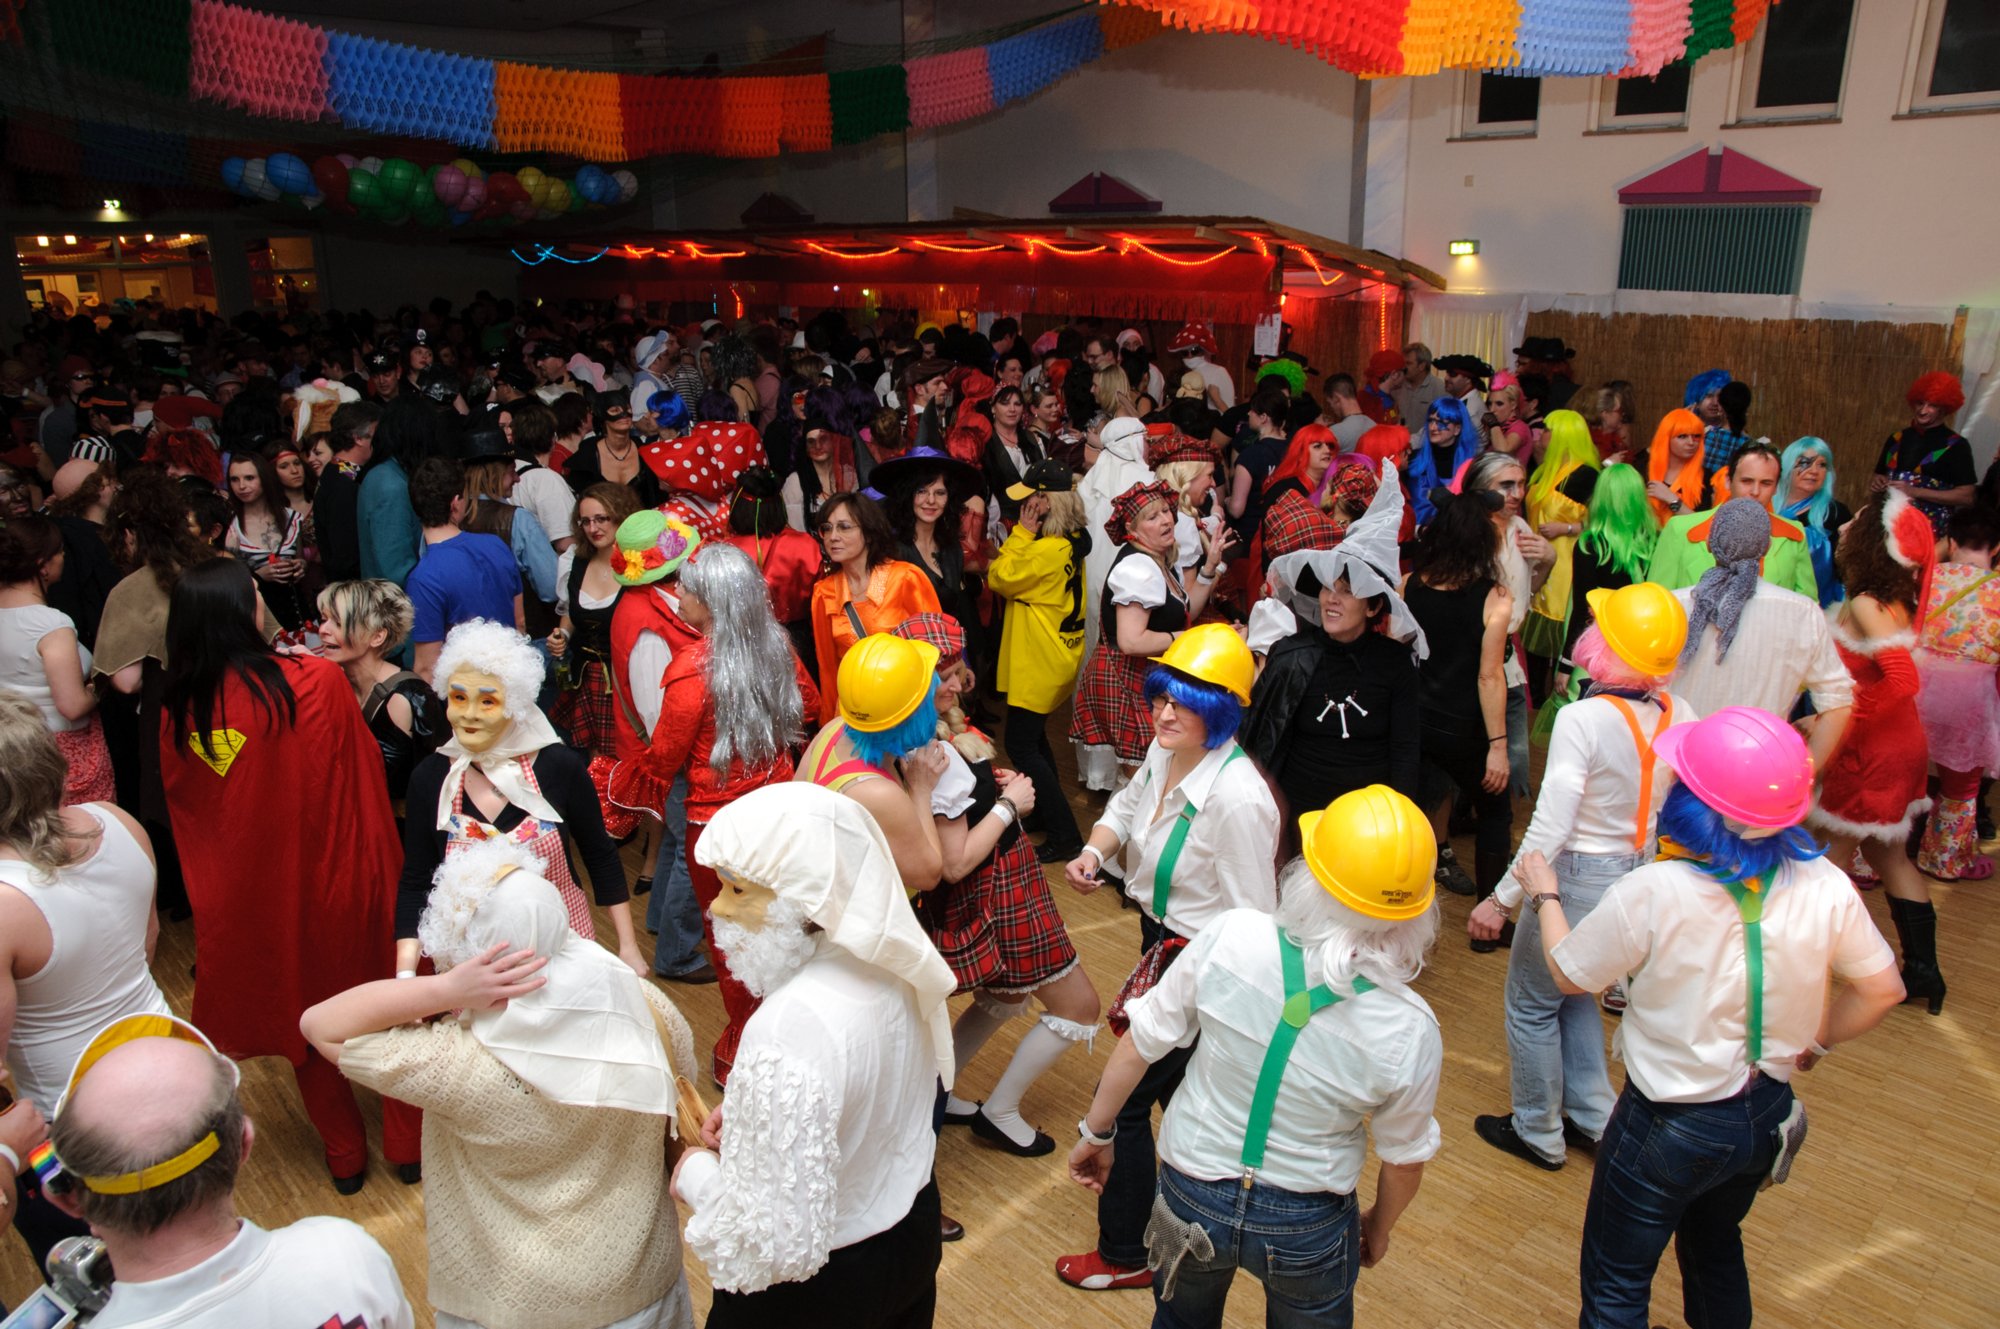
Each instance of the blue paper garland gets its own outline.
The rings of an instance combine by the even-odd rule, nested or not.
[[[465,146],[492,147],[495,106],[493,62],[329,31],[326,59],[329,104],[343,125],[373,132],[435,139]]]
[[[1097,14],[1092,11],[1034,30],[1003,39],[988,46],[988,61],[995,107],[1033,95],[1071,71],[1102,56],[1104,48],[1103,30]]]

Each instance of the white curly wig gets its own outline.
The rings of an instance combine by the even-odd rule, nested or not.
[[[506,688],[505,711],[510,718],[519,719],[533,712],[546,672],[545,660],[527,638],[511,626],[486,619],[473,619],[451,629],[445,638],[432,675],[432,689],[441,698],[446,696],[451,677],[461,669],[469,668],[498,677]]]
[[[469,935],[474,917],[505,873],[502,869],[515,868],[539,877],[543,865],[531,849],[502,838],[475,843],[448,855],[433,874],[432,888],[419,921],[417,935],[423,950],[443,970],[477,957],[481,948]]]

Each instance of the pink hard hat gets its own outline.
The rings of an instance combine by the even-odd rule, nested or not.
[[[1693,724],[1673,726],[1653,739],[1653,751],[1703,803],[1730,819],[1763,829],[1783,829],[1800,823],[1810,806],[1813,777],[1812,761],[1801,736],[1782,719],[1763,709],[1729,706]]]

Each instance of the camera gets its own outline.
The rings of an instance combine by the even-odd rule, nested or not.
[[[109,1302],[114,1274],[103,1242],[93,1237],[72,1236],[58,1241],[45,1261],[49,1282],[38,1289],[0,1323],[0,1329],[57,1329],[88,1324]]]

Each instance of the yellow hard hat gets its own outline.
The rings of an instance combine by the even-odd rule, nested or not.
[[[1374,784],[1339,797],[1322,812],[1307,813],[1300,818],[1303,857],[1318,882],[1340,903],[1371,918],[1398,921],[1420,916],[1434,900],[1435,838],[1428,818],[1408,797],[1385,785]]]
[[[1255,660],[1243,637],[1227,624],[1209,623],[1186,630],[1174,641],[1163,655],[1150,658],[1155,662],[1231,692],[1241,704],[1248,706],[1256,674]]]
[[[1641,582],[1614,589],[1591,589],[1586,598],[1605,643],[1621,660],[1648,677],[1663,677],[1672,673],[1687,639],[1688,623],[1685,609],[1673,593],[1657,583]]]
[[[860,639],[841,659],[837,673],[838,712],[850,727],[870,734],[885,731],[907,719],[926,700],[940,655],[935,646],[879,632]]]

